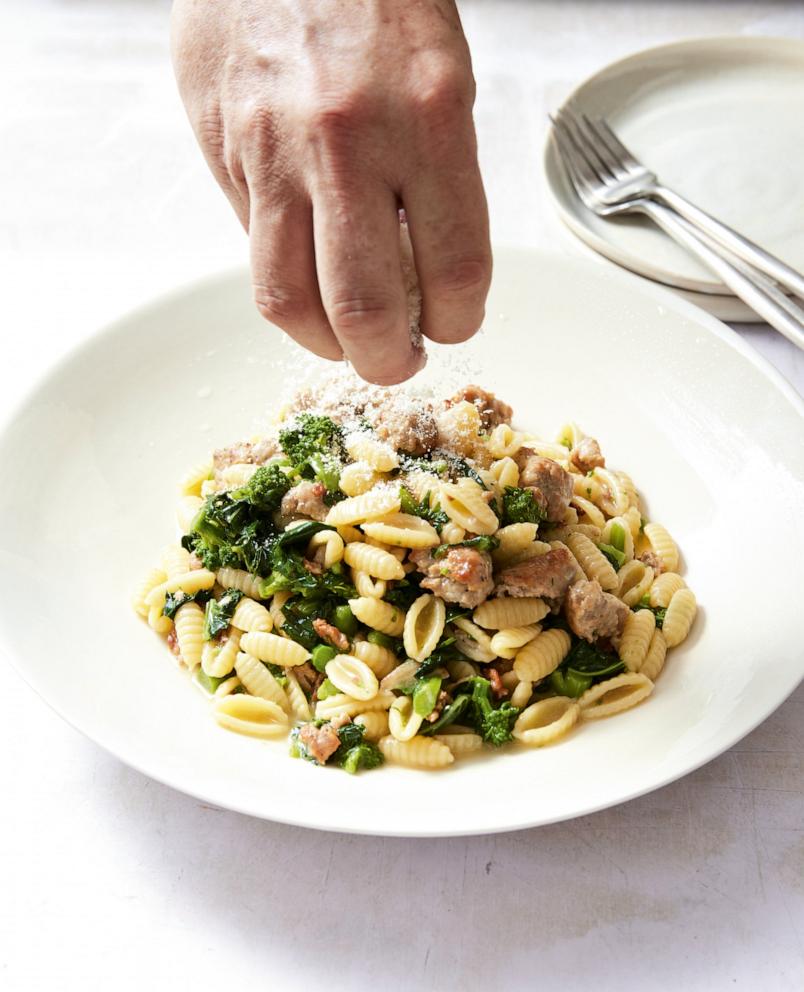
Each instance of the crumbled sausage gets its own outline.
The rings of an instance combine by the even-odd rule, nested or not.
[[[445,707],[452,701],[452,697],[447,691],[442,689],[439,693],[434,707],[430,714],[425,717],[426,721],[431,723],[436,721]]]
[[[308,698],[313,698],[324,680],[325,676],[314,668],[311,662],[308,661],[301,665],[294,667],[293,672],[302,690]]]
[[[317,618],[312,621],[313,628],[321,639],[332,646],[343,652],[347,652],[350,647],[350,642],[344,633],[323,618]]]
[[[318,727],[313,723],[307,723],[300,729],[298,737],[304,746],[307,752],[318,764],[323,765],[340,746],[340,739],[336,731],[329,722]]]
[[[591,471],[595,468],[605,466],[605,459],[602,454],[599,444],[594,438],[586,437],[581,440],[572,450],[570,456],[570,460],[581,472],[586,473]]]
[[[166,640],[168,648],[175,656],[180,657],[180,651],[178,643],[178,637],[174,626],[167,635]]]
[[[496,595],[504,594],[514,597],[540,597],[556,605],[562,599],[575,576],[576,566],[573,557],[566,548],[560,547],[552,550],[543,555],[531,558],[502,570],[497,576]]]
[[[377,410],[378,419],[375,426],[376,434],[398,451],[417,456],[427,453],[435,446],[438,438],[438,429],[432,413],[424,407],[412,407],[406,411],[392,410],[385,412],[381,409]]]
[[[573,493],[573,477],[555,461],[546,457],[536,455],[531,449],[523,448],[517,454],[516,459],[520,469],[519,487],[531,489],[537,502],[545,513],[548,522],[556,523],[563,520]]]
[[[282,453],[277,438],[267,437],[255,442],[241,442],[215,450],[213,457],[213,466],[216,473],[231,465],[244,463],[260,465],[264,464],[272,458]]]
[[[446,601],[455,603],[467,608],[473,608],[485,600],[493,589],[492,562],[488,553],[465,547],[452,547],[443,558],[435,559],[428,548],[412,552],[410,559],[425,576],[421,583],[422,587],[431,591]]]
[[[666,571],[666,567],[661,558],[652,551],[645,551],[639,556],[639,560],[647,566],[652,568],[654,572],[654,576],[660,575]]]
[[[566,597],[564,605],[565,614],[570,627],[578,636],[592,642],[602,638],[609,638],[618,634],[622,631],[629,612],[628,607],[613,595],[604,592],[596,580],[583,580],[575,583],[570,589]]]
[[[280,507],[280,519],[283,525],[300,518],[309,518],[320,521],[324,520],[328,512],[328,508],[323,500],[327,489],[319,482],[302,482],[292,488],[283,496]]]
[[[320,561],[313,559],[303,558],[303,567],[311,574],[317,576],[322,575],[325,569],[323,563]]]
[[[496,699],[501,699],[507,696],[508,692],[503,683],[499,672],[496,667],[489,666],[485,669],[485,673],[489,680],[491,685],[491,692]]]
[[[470,384],[457,391],[446,403],[448,407],[464,401],[472,403],[478,410],[483,428],[488,431],[502,423],[509,423],[513,415],[512,407],[498,398],[492,393],[474,384]]]

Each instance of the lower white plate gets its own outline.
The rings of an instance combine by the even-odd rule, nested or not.
[[[566,101],[594,116],[604,116],[633,153],[666,184],[800,270],[804,270],[804,225],[801,220],[804,186],[804,42],[791,39],[742,37],[697,39],[651,48],[610,64],[579,85]],[[545,145],[544,165],[548,189],[563,220],[575,234],[601,254],[650,279],[688,290],[732,296],[706,267],[644,217],[598,218],[582,205],[568,183],[551,136]]]
[[[662,290],[640,288],[633,279],[581,262],[533,252],[498,251],[486,330],[467,348],[437,349],[428,374],[443,392],[471,376],[513,403],[519,423],[549,433],[571,418],[600,439],[611,465],[628,471],[647,495],[651,516],[665,523],[680,543],[701,610],[692,635],[671,657],[649,702],[619,717],[584,726],[557,746],[535,751],[511,749],[430,774],[392,767],[355,776],[289,759],[284,745],[239,737],[215,726],[206,702],[157,639],[129,609],[129,586],[174,534],[172,515],[177,477],[212,446],[250,434],[291,383],[303,384],[313,366],[291,360],[296,350],[252,312],[247,274],[224,275],[153,304],[96,336],[60,364],[33,392],[0,437],[4,481],[0,495],[0,645],[31,685],[66,719],[111,752],[152,777],[213,803],[280,821],[320,828],[377,834],[444,835],[505,830],[552,822],[618,803],[667,783],[722,752],[770,714],[798,684],[804,664],[800,619],[801,563],[804,558],[804,413],[801,402],[779,376],[726,327]]]

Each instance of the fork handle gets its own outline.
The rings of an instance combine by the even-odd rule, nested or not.
[[[640,202],[640,209],[654,220],[657,225],[696,256],[722,279],[724,283],[759,315],[800,348],[804,349],[804,310],[786,297],[772,282],[760,273],[742,264],[739,268],[698,236],[690,225],[680,218],[669,208],[646,198]]]
[[[735,255],[770,277],[796,295],[804,300],[804,276],[778,258],[699,208],[674,191],[657,184],[651,191],[651,196],[675,210],[679,214],[710,237],[721,244]]]

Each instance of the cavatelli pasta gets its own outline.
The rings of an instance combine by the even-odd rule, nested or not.
[[[472,533],[486,535],[492,534],[499,529],[499,519],[484,498],[483,491],[475,482],[470,485],[463,485],[448,483],[441,484],[439,499],[442,509],[452,521]]]
[[[633,560],[626,563],[618,572],[619,585],[617,594],[628,607],[633,607],[640,603],[649,592],[652,586],[654,575],[653,568],[638,560]]]
[[[320,531],[311,538],[308,547],[308,555],[315,560],[319,560],[325,570],[330,569],[344,558],[345,544],[343,537],[336,531],[325,530]]]
[[[609,591],[617,589],[619,585],[617,573],[609,561],[591,540],[583,534],[575,532],[568,535],[566,543],[584,573],[589,580],[596,580],[604,590]]]
[[[697,604],[695,595],[689,588],[683,588],[674,593],[667,608],[662,629],[668,649],[677,646],[686,639],[697,612]]]
[[[235,670],[242,684],[250,694],[273,702],[289,715],[291,707],[287,695],[274,676],[262,662],[253,656],[242,651],[236,656]]]
[[[420,662],[431,655],[439,641],[444,630],[446,619],[446,608],[443,600],[431,594],[424,594],[415,600],[406,614],[403,632],[403,643],[407,654],[410,658]]]
[[[397,453],[389,444],[378,439],[365,432],[356,432],[346,436],[344,444],[350,456],[356,461],[362,461],[378,472],[388,472],[399,466],[399,459]]]
[[[340,654],[326,664],[325,670],[328,680],[341,692],[357,700],[366,701],[372,699],[379,692],[379,683],[376,676],[371,668],[357,657],[347,654]]]
[[[190,571],[190,555],[188,551],[180,545],[169,545],[163,550],[162,557],[162,568],[166,575],[166,579],[171,579],[178,575],[182,575]]]
[[[565,697],[557,696],[538,701],[529,706],[519,715],[514,726],[513,735],[516,740],[529,746],[538,747],[553,743],[565,735],[578,722],[581,710],[576,700]]]
[[[491,649],[498,657],[509,659],[514,657],[519,649],[532,640],[541,632],[541,626],[536,623],[523,626],[509,627],[499,630],[491,637]]]
[[[305,695],[292,669],[287,669],[285,675],[287,682],[285,688],[285,692],[290,708],[291,714],[296,721],[305,722],[312,720],[312,711]]]
[[[233,671],[239,649],[241,633],[236,630],[230,630],[225,642],[206,641],[203,646],[201,657],[201,668],[206,675],[215,678],[221,678]]]
[[[461,733],[455,732],[455,727],[450,727],[446,732],[433,735],[433,739],[447,746],[454,757],[458,757],[479,751],[484,744],[481,736],[470,731]]]
[[[231,621],[231,625],[241,631],[246,632],[270,632],[273,627],[273,621],[270,613],[265,606],[248,597],[243,597],[236,606]]]
[[[364,728],[364,738],[375,743],[383,737],[389,734],[389,720],[387,711],[375,711],[358,714],[354,719],[354,723]]]
[[[404,613],[399,607],[381,600],[368,597],[360,597],[348,600],[348,602],[353,614],[360,622],[373,629],[391,636],[398,636],[402,633],[404,626]]]
[[[584,720],[597,719],[610,716],[635,706],[649,696],[653,690],[653,682],[643,674],[629,672],[596,684],[582,694],[578,701],[581,711],[581,715]]]
[[[557,627],[541,633],[518,651],[514,661],[514,670],[521,681],[537,682],[546,677],[559,666],[570,650],[571,640],[567,632]]]
[[[647,654],[639,670],[640,674],[655,682],[664,665],[667,649],[666,642],[662,630],[657,629],[653,633]]]
[[[372,669],[374,673],[380,680],[387,675],[397,666],[398,660],[397,656],[386,647],[366,641],[355,641],[352,646],[352,653]]]
[[[418,736],[408,741],[401,741],[392,736],[385,736],[379,742],[379,747],[385,758],[390,763],[397,764],[412,768],[419,769],[433,770],[445,767],[453,763],[454,757],[449,747],[438,739]]]
[[[181,658],[188,669],[192,670],[201,664],[201,659],[203,646],[204,618],[204,612],[195,602],[187,602],[177,610],[174,621],[178,646]]]
[[[465,656],[476,662],[483,663],[493,661],[496,656],[491,645],[491,638],[487,632],[466,618],[458,618],[453,622],[454,634],[458,648]]]
[[[224,588],[234,588],[253,599],[261,599],[260,590],[260,583],[258,578],[243,570],[225,567],[219,569],[216,574],[217,583]]]
[[[376,471],[366,461],[356,461],[342,468],[339,480],[340,489],[347,497],[355,497],[360,496],[372,489],[383,477],[380,473]]]
[[[132,595],[132,606],[139,615],[143,617],[147,617],[149,612],[148,597],[152,591],[163,584],[167,578],[166,572],[158,568],[153,568],[147,573],[136,587]]]
[[[432,547],[441,543],[438,533],[432,525],[422,518],[405,513],[396,512],[384,515],[381,519],[365,522],[361,528],[366,535],[387,544],[403,548],[417,548]]]
[[[291,667],[303,664],[309,659],[310,653],[300,644],[292,640],[267,632],[248,632],[241,637],[241,650],[262,661],[285,667]]]
[[[285,737],[289,729],[289,724],[287,716],[283,709],[275,703],[261,698],[242,694],[231,694],[215,700],[213,710],[217,722],[224,728],[241,734],[263,738]]]
[[[344,553],[344,559],[348,565],[377,579],[386,580],[396,580],[403,579],[405,575],[402,565],[391,553],[358,541],[346,545]]]
[[[359,597],[365,597],[378,599],[382,599],[385,595],[387,591],[387,582],[380,579],[375,579],[366,573],[358,570],[352,570],[352,580]]]
[[[668,608],[671,600],[677,591],[686,587],[684,579],[675,572],[665,572],[654,579],[649,591],[650,607]]]
[[[644,528],[643,532],[649,543],[652,550],[662,562],[666,571],[671,572],[677,572],[679,564],[679,555],[677,546],[665,527],[657,523],[647,523]]]
[[[653,612],[648,609],[641,609],[628,615],[619,639],[618,650],[619,656],[629,671],[636,672],[640,670],[647,656],[655,628],[655,618]]]
[[[498,630],[505,628],[519,627],[537,623],[547,615],[549,608],[542,599],[533,597],[500,597],[486,600],[482,605],[475,609],[473,616],[475,623],[484,628]]]
[[[326,523],[333,526],[348,524],[355,524],[383,517],[399,510],[400,506],[400,498],[398,490],[391,487],[376,488],[357,496],[347,498],[336,504],[329,511],[326,519]]]

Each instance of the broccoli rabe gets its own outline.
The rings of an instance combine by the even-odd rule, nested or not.
[[[326,416],[303,413],[294,418],[293,426],[280,430],[279,437],[280,445],[297,472],[306,477],[314,475],[320,478],[327,488],[337,488],[337,464],[335,460],[343,456],[343,430],[341,426]]]
[[[482,736],[483,740],[495,746],[501,746],[512,739],[512,728],[521,710],[506,701],[495,707],[491,695],[491,683],[487,679],[477,676],[460,683],[456,690],[457,696],[442,712],[437,720],[421,730],[421,734],[430,735],[437,732],[460,718],[461,722],[470,725]]]
[[[438,559],[446,556],[451,549],[460,547],[469,548],[473,548],[477,550],[490,553],[498,548],[500,543],[498,539],[492,535],[480,535],[452,544],[443,544],[436,547],[432,552],[433,557]]]
[[[283,472],[279,464],[273,463],[259,467],[247,484],[243,487],[229,493],[229,497],[234,501],[244,501],[259,510],[265,512],[272,512],[278,509],[284,496],[291,487],[292,483],[287,474]]]
[[[450,519],[437,502],[432,505],[428,493],[418,502],[413,495],[405,486],[400,486],[400,499],[402,512],[423,518],[429,522],[439,534],[444,526]]]
[[[626,558],[626,554],[621,550],[613,545],[603,543],[599,543],[598,548],[612,565],[617,572],[625,562]]]
[[[506,525],[516,523],[539,523],[545,520],[545,512],[535,498],[532,489],[509,486],[506,485],[503,496],[503,508],[501,524]]]
[[[226,590],[219,600],[211,599],[207,602],[206,607],[204,629],[204,640],[210,640],[229,626],[236,607],[244,595],[240,590],[231,588]]]
[[[211,598],[212,594],[211,590],[200,590],[191,594],[179,590],[173,593],[167,594],[162,612],[164,616],[170,619],[174,619],[175,615],[179,608],[187,603],[194,601],[202,605]]]
[[[350,722],[335,730],[340,742],[338,747],[326,760],[325,764],[336,764],[352,775],[362,768],[368,770],[380,766],[384,761],[384,757],[377,745],[364,739],[365,728],[357,724]],[[301,757],[321,767],[321,762],[309,752],[300,735],[301,728],[295,728],[291,734],[291,742],[290,753],[292,757]],[[318,727],[324,726],[326,721],[318,720],[313,723]]]

